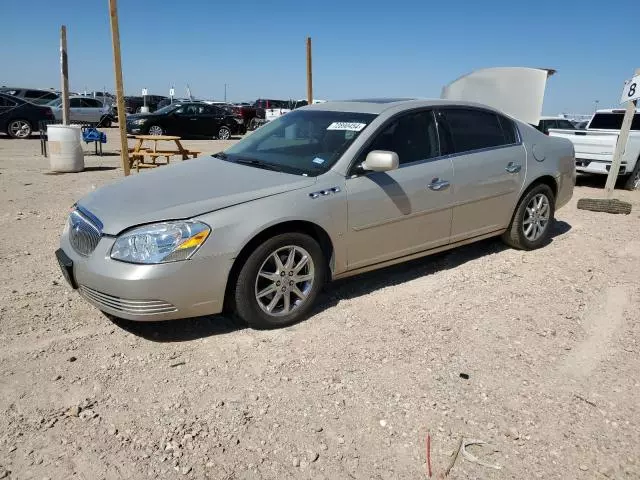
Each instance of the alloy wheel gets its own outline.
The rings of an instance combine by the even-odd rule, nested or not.
[[[262,264],[255,281],[255,299],[262,310],[270,316],[284,316],[299,308],[307,299],[313,287],[315,269],[312,257],[305,249],[299,246],[289,245],[278,249],[270,254]]]
[[[549,225],[550,213],[551,211],[548,197],[544,193],[539,193],[532,198],[527,205],[522,223],[523,233],[527,240],[533,242],[539,239],[544,233]]]
[[[24,138],[28,137],[31,133],[31,127],[28,122],[21,120],[16,120],[11,122],[9,126],[9,130],[12,136],[16,138]]]
[[[230,138],[231,134],[229,129],[225,127],[221,127],[218,133],[218,139],[223,140],[227,140]]]
[[[161,127],[157,125],[154,125],[149,128],[149,134],[152,135],[162,135],[163,133],[163,131]]]

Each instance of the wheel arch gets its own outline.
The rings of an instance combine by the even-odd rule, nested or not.
[[[268,226],[254,235],[250,240],[246,242],[234,260],[227,279],[225,294],[225,308],[228,307],[228,302],[231,297],[230,293],[242,267],[251,253],[262,243],[268,239],[280,234],[296,232],[306,234],[315,239],[318,243],[323,253],[327,268],[329,273],[328,277],[331,278],[334,267],[334,247],[332,239],[324,228],[313,222],[306,220],[290,220]]]
[[[538,177],[531,181],[527,187],[523,190],[520,196],[519,201],[532,189],[538,185],[544,184],[550,187],[554,195],[554,201],[557,196],[558,192],[558,184],[555,178],[552,175],[546,174]]]

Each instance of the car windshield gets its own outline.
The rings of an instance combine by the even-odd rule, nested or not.
[[[159,109],[154,112],[157,114],[165,114],[170,112],[177,108],[180,105],[176,103],[173,103]]]
[[[285,172],[310,176],[315,176],[325,172],[331,167],[376,116],[372,114],[311,110],[295,110],[265,125],[224,152],[226,160],[267,167]]]

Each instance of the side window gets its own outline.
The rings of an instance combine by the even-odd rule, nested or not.
[[[512,142],[507,142],[497,115],[491,112],[479,110],[463,108],[457,109],[443,109],[443,115],[450,138],[454,152],[459,153],[481,149],[501,146]]]
[[[514,122],[507,118],[500,115],[497,116],[502,129],[505,139],[505,144],[516,144],[517,142],[516,126],[515,126]]]
[[[8,98],[1,96],[0,97],[0,107],[12,107],[17,105],[18,104],[14,101]]]
[[[97,108],[102,107],[102,103],[100,101],[93,99],[88,98],[85,98],[81,99],[81,106],[85,108]]]
[[[559,119],[557,122],[557,128],[562,129],[575,129],[575,127],[570,121],[562,119]]]
[[[70,98],[69,104],[71,108],[78,108],[83,106],[82,101],[82,99],[78,98],[72,98],[71,100]]]
[[[436,157],[440,155],[436,123],[433,113],[429,110],[405,115],[395,120],[382,131],[376,135],[374,139],[365,150],[360,161],[364,161],[368,153],[374,150],[381,150],[392,151],[398,154],[400,165]]]

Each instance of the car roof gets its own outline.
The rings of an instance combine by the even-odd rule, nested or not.
[[[356,113],[380,114],[388,110],[399,111],[422,107],[447,106],[461,106],[478,107],[494,111],[498,111],[489,106],[473,102],[457,101],[437,99],[384,98],[378,98],[376,99],[362,99],[335,101],[320,103],[304,106],[299,110],[313,110],[334,111]]]

